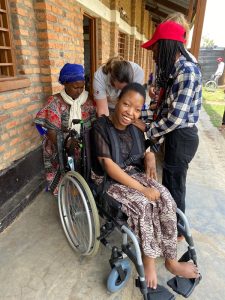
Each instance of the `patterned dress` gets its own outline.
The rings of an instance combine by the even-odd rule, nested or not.
[[[132,165],[130,165],[124,169],[125,172],[145,186],[153,187],[159,190],[161,196],[159,200],[155,201],[150,201],[140,192],[132,188],[123,185],[114,181],[107,190],[107,194],[122,204],[122,210],[128,217],[128,224],[139,238],[142,250],[146,256],[154,258],[161,256],[170,259],[175,259],[177,254],[177,230],[176,209],[176,205],[168,190],[156,181],[152,179],[148,179],[145,174]],[[106,157],[111,158],[111,150],[110,141],[105,134],[106,130],[96,120],[93,132],[93,137],[95,141],[95,155],[98,157]],[[132,146],[135,141],[133,141],[128,127],[126,130],[122,131],[116,129],[120,143],[120,148],[124,161],[128,158]],[[101,167],[99,163],[97,168],[92,172],[92,178],[98,186],[102,181],[102,177],[99,171]]]
[[[70,105],[65,102],[59,93],[48,97],[47,103],[45,107],[39,111],[35,119],[35,123],[40,125],[48,129],[52,129],[58,131],[66,132],[68,127],[69,116],[70,110]],[[60,178],[59,160],[56,146],[55,146],[47,136],[48,135],[44,135],[42,144],[43,148],[43,153],[44,165],[46,174],[46,178],[48,186],[48,190],[57,195],[57,188]],[[87,100],[81,107],[82,117],[85,127],[91,126],[91,120],[95,119],[95,109],[91,100]]]

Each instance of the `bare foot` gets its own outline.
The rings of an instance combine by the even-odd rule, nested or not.
[[[155,259],[147,256],[143,255],[143,261],[145,273],[146,283],[148,288],[149,287],[155,289],[157,288],[157,277],[155,265]]]
[[[199,274],[198,269],[194,263],[190,262],[179,262],[175,260],[168,259],[165,261],[165,265],[169,272],[170,272],[175,275],[184,277],[185,278],[198,278],[199,276]]]
[[[185,239],[183,235],[177,237],[177,242],[181,242]]]
[[[221,131],[224,131],[225,129],[225,125],[224,124],[222,125],[218,128],[220,132]]]

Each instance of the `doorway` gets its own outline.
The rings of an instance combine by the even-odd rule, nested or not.
[[[95,19],[90,16],[86,14],[84,14],[83,23],[83,29],[84,49],[84,58],[85,78],[85,90],[89,91],[90,96],[93,96],[93,79],[94,73],[96,69],[96,30]]]

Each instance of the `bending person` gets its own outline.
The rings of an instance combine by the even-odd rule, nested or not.
[[[49,97],[47,100],[47,104],[37,114],[34,122],[42,126],[47,130],[42,142],[43,148],[44,166],[45,166],[47,185],[48,183],[48,189],[56,195],[57,193],[57,188],[60,178],[60,173],[59,160],[57,150],[57,132],[67,133],[69,128],[75,128],[78,132],[80,129],[80,125],[72,125],[72,119],[83,119],[85,122],[85,126],[89,126],[90,119],[95,117],[95,111],[91,100],[88,100],[88,93],[84,89],[85,82],[84,79],[84,70],[82,65],[76,64],[72,64],[66,63],[60,72],[59,81],[64,87],[62,91]],[[66,147],[71,148],[71,139]]]
[[[140,240],[147,285],[152,288],[157,288],[157,278],[155,266],[155,258],[163,255],[165,259],[165,267],[173,274],[189,278],[195,278],[199,277],[197,267],[192,263],[188,263],[178,262],[176,258],[177,252],[177,234],[176,205],[168,190],[145,173],[142,167],[144,157],[147,166],[148,160],[149,152],[145,153],[144,140],[144,134],[136,127],[132,123],[140,117],[146,94],[144,89],[139,83],[131,83],[122,90],[115,108],[115,112],[109,117],[103,116],[96,120],[93,127],[93,136],[95,145],[94,152],[95,158],[93,167],[92,178],[98,186],[102,184],[104,172],[106,172],[108,179],[106,193],[122,204],[122,210],[128,217],[128,223]]]
[[[109,110],[113,110],[115,108],[115,104],[118,98],[120,92],[123,87],[129,83],[133,82],[137,82],[143,85],[144,79],[144,73],[142,68],[137,64],[133,62],[123,60],[118,57],[114,57],[109,59],[106,64],[102,66],[95,72],[94,77],[93,85],[94,89],[94,99],[96,103],[97,116],[105,115],[109,116]]]

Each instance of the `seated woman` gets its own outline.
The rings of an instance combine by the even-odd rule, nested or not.
[[[95,117],[95,110],[91,100],[88,99],[88,93],[84,89],[85,82],[84,79],[84,70],[82,65],[76,64],[72,64],[66,63],[60,72],[59,81],[64,87],[64,88],[61,92],[51,96],[48,98],[47,103],[42,110],[38,112],[34,122],[42,126],[48,130],[43,140],[43,150],[44,164],[46,173],[46,177],[48,185],[48,189],[56,195],[57,195],[57,188],[60,178],[59,160],[57,150],[57,132],[61,131],[65,134],[68,130],[68,128],[74,128],[79,132],[80,128],[79,124],[75,125],[71,124],[73,119],[84,119],[84,125],[87,126],[90,119]],[[67,146],[70,147],[69,143]]]
[[[164,256],[166,268],[173,274],[189,278],[198,278],[198,268],[193,263],[187,262],[178,262],[176,258],[177,252],[177,234],[176,205],[168,190],[156,181],[148,176],[141,170],[143,165],[143,157],[148,156],[147,162],[152,153],[145,153],[143,133],[137,128],[132,123],[140,117],[142,106],[145,100],[145,90],[139,83],[131,83],[124,87],[119,96],[114,112],[111,117],[102,116],[95,121],[93,127],[93,136],[95,143],[94,147],[96,159],[93,168],[92,178],[98,186],[102,183],[104,171],[106,172],[111,183],[106,190],[106,193],[122,204],[122,210],[128,217],[128,224],[139,238],[142,252],[147,285],[152,288],[157,288],[157,278],[155,266],[155,257]],[[118,150],[115,145],[120,146]]]

